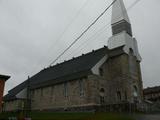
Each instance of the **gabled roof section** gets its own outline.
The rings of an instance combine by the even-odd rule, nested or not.
[[[14,88],[9,91],[8,93],[10,93],[14,95],[16,95],[17,94],[25,88],[27,87],[27,80],[18,85]]]
[[[108,55],[108,57],[113,57],[124,53],[123,48],[123,46],[120,47],[113,50],[108,50],[108,47],[105,46],[105,47],[99,49],[91,52],[70,60],[45,69],[36,74],[28,80],[25,81],[17,86],[11,90],[9,92],[4,98],[5,101],[9,100],[20,99],[16,97],[16,95],[27,87],[29,82],[29,85],[31,89],[35,89],[47,86],[51,86],[51,85],[63,83],[68,81],[77,79],[85,77],[91,74],[93,74],[91,70],[105,55]]]
[[[130,22],[129,18],[127,12],[127,11],[124,4],[123,0],[118,0],[113,4],[112,11],[112,22],[111,20],[112,25],[119,22],[123,20],[127,21],[129,24]]]
[[[5,101],[18,99],[16,96],[17,94],[27,87],[27,80],[23,82],[12,89],[8,92],[8,94],[3,97],[4,102]]]
[[[50,67],[45,69],[44,69],[29,79],[29,81],[31,89],[34,89],[46,86],[51,86],[49,85],[58,84],[67,81],[76,79],[87,76],[87,75],[92,74],[91,69],[101,58],[107,54],[108,50],[107,46],[103,48],[99,49],[83,55],[64,62]],[[9,100],[18,99],[16,96],[17,94],[28,86],[28,82],[27,80],[22,83],[18,85],[14,88],[10,90],[6,96],[5,95],[4,100]]]
[[[47,81],[51,81],[52,84],[59,83],[57,82],[62,82],[66,81],[71,80],[82,77],[83,76],[87,76],[85,75],[91,74],[91,69],[101,58],[107,54],[108,49],[109,48],[105,47],[98,50],[94,51],[93,51],[89,53],[70,60],[62,63],[43,70],[41,71],[37,74],[31,78],[31,86],[33,87],[37,85],[38,84],[42,84],[46,82]]]

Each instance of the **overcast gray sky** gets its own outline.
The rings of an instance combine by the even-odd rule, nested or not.
[[[38,72],[42,69],[47,66],[79,35],[109,4],[113,0],[0,0],[0,70],[0,74],[4,74],[11,75],[11,79],[8,80],[6,84],[5,93],[9,90],[25,80],[26,80],[28,75],[31,76]],[[138,41],[139,51],[143,59],[142,64],[141,62],[144,87],[152,86],[156,86],[160,85],[160,64],[159,66],[160,58],[159,48],[160,46],[160,13],[159,15],[160,7],[160,0],[140,0],[133,8],[129,9],[128,13],[131,21],[134,35]],[[101,47],[107,44],[108,38],[111,37],[110,18],[111,20],[111,8],[96,24],[93,28],[76,43],[58,62],[63,62],[61,61],[67,60],[73,57]],[[127,9],[135,0],[124,0]]]

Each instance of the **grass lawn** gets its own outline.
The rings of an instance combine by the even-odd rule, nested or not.
[[[30,115],[32,119],[33,120],[135,120],[130,117],[131,116],[119,114],[101,113],[59,113],[43,112],[33,112],[35,113],[30,113]],[[0,120],[2,120],[8,118],[11,114],[0,114]],[[17,116],[14,114],[11,115],[13,116]]]

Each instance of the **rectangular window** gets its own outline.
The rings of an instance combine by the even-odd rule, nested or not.
[[[84,82],[82,78],[80,81],[79,79],[79,86],[80,96],[84,96]]]
[[[68,86],[67,82],[65,83],[64,84],[64,96],[67,97],[68,95]]]

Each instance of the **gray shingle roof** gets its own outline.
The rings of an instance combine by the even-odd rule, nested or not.
[[[54,66],[43,70],[41,71],[37,74],[31,78],[31,87],[33,87],[33,88],[38,84],[44,83],[48,84],[52,83],[53,84],[57,84],[57,83],[66,81],[71,80],[85,76],[89,74],[91,74],[91,68],[106,54],[108,50],[106,48],[102,48],[100,49],[87,54],[70,60]]]
[[[71,80],[72,80],[88,76],[90,74],[92,74],[91,69],[92,67],[96,65],[97,62],[103,58],[106,54],[111,57],[124,53],[122,49],[123,47],[124,46],[120,47],[111,51],[106,47],[99,49],[78,57],[62,63],[60,64],[55,65],[45,69],[36,74],[32,77],[29,80],[31,89],[34,89],[46,86],[51,86],[49,85],[57,84]],[[27,87],[27,80],[25,81],[11,90],[10,90],[8,95],[4,97],[4,100],[7,100],[12,98],[22,90],[26,87]]]

